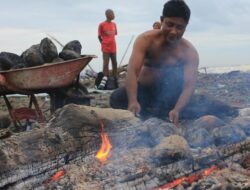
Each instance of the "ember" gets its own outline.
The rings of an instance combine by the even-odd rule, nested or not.
[[[49,179],[44,182],[44,185],[48,185],[50,183],[58,180],[65,174],[65,170],[63,169],[61,170],[60,170],[57,172]]]
[[[131,122],[130,116],[125,119],[108,114],[106,110],[99,113],[97,109],[72,104],[58,110],[54,119],[49,123],[49,127],[45,127],[1,140],[1,146],[0,157],[3,158],[0,163],[0,189],[97,189],[101,190],[120,189],[169,189],[188,189],[192,190],[203,189],[214,189],[218,187],[236,189],[246,189],[250,187],[248,164],[250,152],[250,137],[235,144],[225,144],[221,146],[212,145],[206,148],[190,148],[187,140],[182,136],[193,123],[189,121],[181,126],[183,131],[175,130],[173,124],[157,118],[151,118],[145,121],[138,120]],[[102,155],[106,155],[102,162],[95,158],[99,149]],[[220,135],[222,139],[229,134],[234,137],[236,135],[230,131]],[[105,120],[104,115],[111,115]],[[111,150],[107,151],[108,143]],[[204,134],[197,139],[204,138]],[[122,117],[125,112],[121,112]],[[66,118],[74,118],[73,120]]]
[[[213,166],[209,168],[200,173],[191,175],[187,177],[182,177],[173,181],[173,182],[168,183],[158,188],[153,189],[156,190],[168,190],[177,186],[183,183],[184,182],[185,182],[189,185],[193,184],[192,183],[201,179],[204,177],[208,176],[210,174],[214,171],[219,169],[219,167],[215,166]]]
[[[112,146],[109,140],[107,133],[104,132],[104,125],[102,121],[101,122],[101,134],[102,142],[101,147],[98,151],[96,155],[96,157],[103,165],[104,163],[107,159],[110,151],[112,147]]]
[[[51,177],[51,181],[55,181],[59,179],[59,178],[65,174],[65,170],[63,169],[59,171]]]

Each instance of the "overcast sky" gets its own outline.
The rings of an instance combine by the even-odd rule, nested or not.
[[[0,0],[1,4],[0,9],[0,52],[5,51],[20,54],[32,45],[40,43],[41,39],[48,36],[45,34],[50,34],[64,44],[72,40],[79,40],[83,47],[82,54],[96,54],[98,58],[90,62],[91,66],[97,71],[100,71],[102,66],[102,59],[100,47],[97,37],[97,29],[100,22],[105,20],[104,12],[108,8],[114,9],[118,31],[118,36],[116,37],[118,48],[118,64],[120,64],[122,58],[125,54],[125,57],[121,64],[126,64],[129,58],[132,47],[132,43],[126,55],[125,52],[132,37],[152,28],[152,23],[160,18],[162,12],[163,4],[167,1],[159,0],[93,0],[89,1],[83,0],[7,0]],[[191,10],[191,19],[184,36],[196,47],[200,55],[200,67],[245,65],[250,63],[250,0],[186,0]],[[60,46],[57,51],[61,51]]]

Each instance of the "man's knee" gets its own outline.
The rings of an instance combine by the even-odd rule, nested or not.
[[[115,108],[115,110],[118,106],[117,96],[116,95],[114,91],[110,96],[110,104],[111,108]]]
[[[124,87],[120,87],[122,88],[119,88],[112,93],[110,97],[110,105],[112,108],[119,109],[127,109],[128,102],[127,97],[126,91]]]

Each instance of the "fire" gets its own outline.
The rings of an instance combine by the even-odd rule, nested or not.
[[[183,182],[187,182],[190,185],[194,182],[199,180],[206,176],[210,175],[213,171],[217,170],[220,168],[217,166],[213,166],[205,170],[200,173],[191,175],[187,177],[182,177],[173,181],[173,182],[168,183],[160,187],[153,189],[156,190],[168,190],[173,188],[183,183]]]
[[[110,149],[111,151],[112,146],[109,140],[107,133],[104,132],[104,125],[102,121],[101,124],[101,135],[102,143],[100,148],[97,153],[95,157],[103,164],[107,159],[109,155]]]

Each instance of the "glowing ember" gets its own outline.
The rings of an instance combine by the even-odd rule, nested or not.
[[[190,185],[194,182],[199,180],[204,177],[209,175],[210,174],[215,170],[220,169],[216,166],[213,166],[209,168],[198,174],[194,174],[187,177],[184,177],[177,179],[172,182],[166,184],[160,187],[153,189],[156,190],[168,190],[173,188],[183,183],[183,182],[187,182]]]
[[[109,155],[110,149],[111,151],[112,146],[109,140],[108,136],[104,131],[104,125],[102,121],[101,124],[101,136],[102,142],[101,146],[96,155],[96,158],[103,164],[107,159]]]
[[[202,176],[206,176],[210,174],[215,170],[220,169],[216,166],[213,166],[207,169],[202,172]]]
[[[65,170],[63,169],[57,172],[49,179],[43,182],[44,185],[46,186],[50,184],[51,182],[59,180],[65,173]]]
[[[65,174],[65,170],[63,169],[57,172],[51,177],[51,181],[55,181],[59,179],[59,178]]]
[[[174,180],[174,181],[164,185],[165,186],[160,187],[154,190],[168,190],[177,186],[180,184],[181,184],[188,179],[185,177],[181,177],[183,178],[180,178],[176,180]]]

